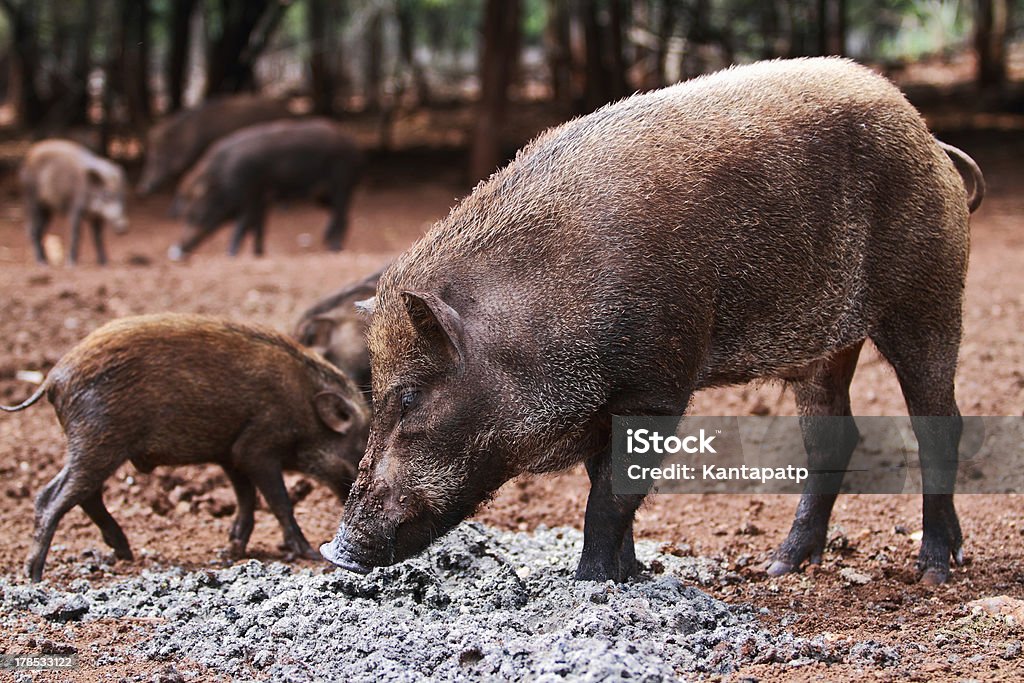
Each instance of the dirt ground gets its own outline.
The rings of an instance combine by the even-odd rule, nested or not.
[[[920,498],[905,496],[846,496],[836,506],[829,550],[821,566],[774,580],[762,572],[771,551],[787,532],[797,500],[796,496],[666,495],[652,498],[640,512],[635,529],[640,537],[662,541],[676,552],[711,557],[733,570],[737,580],[701,588],[728,602],[769,607],[764,623],[803,635],[831,634],[888,643],[923,643],[917,654],[866,671],[839,664],[786,669],[752,665],[738,675],[766,681],[858,678],[932,680],[1022,680],[1024,659],[1018,652],[1024,625],[992,620],[986,629],[966,620],[969,601],[998,595],[1024,600],[1024,498],[1016,495],[968,495],[958,497],[967,561],[944,587],[928,588],[915,583],[914,561],[920,537]],[[378,165],[355,197],[345,252],[321,253],[318,242],[327,214],[302,204],[275,210],[268,228],[268,258],[226,257],[226,233],[205,245],[188,264],[169,263],[164,255],[181,228],[166,217],[167,195],[131,202],[131,233],[107,238],[113,265],[99,269],[87,243],[79,268],[35,266],[24,235],[20,202],[8,187],[0,205],[0,401],[11,405],[28,395],[34,387],[15,378],[19,370],[47,370],[82,336],[116,316],[169,310],[219,314],[289,329],[302,309],[327,292],[382,265],[417,238],[467,190],[456,174],[418,161],[416,166]],[[1024,182],[1024,136],[1018,131],[945,133],[942,137],[973,154],[987,174],[988,196],[972,220],[972,249],[957,392],[963,414],[1021,416],[1024,406]],[[130,538],[137,560],[112,563],[96,529],[79,509],[68,514],[59,526],[44,577],[61,586],[83,577],[97,583],[176,564],[193,570],[220,563],[235,505],[227,479],[215,468],[161,470],[143,475],[127,465],[107,482],[105,501]],[[0,573],[20,576],[31,533],[33,495],[57,472],[63,461],[63,436],[50,408],[44,405],[0,419]],[[510,482],[476,518],[502,528],[528,530],[540,525],[582,525],[588,485],[583,470]],[[692,412],[706,415],[793,414],[792,398],[777,385],[708,391],[697,397]],[[870,348],[862,357],[852,390],[855,415],[906,414],[893,371]],[[141,669],[101,663],[97,655],[130,642],[131,631],[126,625],[95,623],[78,628],[75,644],[83,667],[73,680],[116,679]],[[332,537],[342,507],[321,486],[309,490],[291,475],[299,523],[314,546]],[[250,549],[257,559],[281,560],[279,527],[261,507]],[[41,631],[27,641],[24,630],[0,629],[0,652],[26,650],[55,627],[26,616]],[[869,578],[862,585],[849,582],[847,567]],[[62,222],[54,232],[66,240]]]

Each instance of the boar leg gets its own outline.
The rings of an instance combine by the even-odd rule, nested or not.
[[[776,576],[798,569],[805,560],[819,565],[826,541],[828,525],[844,472],[856,447],[859,433],[851,412],[849,390],[863,341],[812,367],[809,375],[793,383],[810,473],[801,496],[790,532],[775,554],[767,571],[769,575]]]
[[[253,238],[253,249],[255,255],[262,256],[264,252],[264,231],[266,212],[265,206],[261,201],[244,209],[236,224],[229,247],[229,254],[234,257],[240,252],[242,243],[246,233],[251,233]]]
[[[107,256],[103,241],[103,218],[95,216],[91,218],[90,224],[97,260],[100,265],[106,265],[107,261]]]
[[[43,264],[47,263],[45,252],[43,245],[43,236],[51,217],[51,211],[40,203],[34,201],[29,203],[28,212],[29,219],[28,226],[29,239],[32,245],[35,257],[37,262]]]
[[[103,482],[121,463],[116,460],[112,466],[99,471],[83,467],[82,459],[70,457],[64,467],[47,485],[38,495],[35,502],[35,524],[32,544],[25,570],[32,581],[40,581],[48,551],[57,526],[62,517],[75,506],[87,501],[101,491]]]
[[[229,535],[229,551],[232,557],[238,558],[243,557],[254,526],[254,514],[256,498],[255,488],[252,482],[245,474],[234,468],[225,465],[224,469],[231,482],[236,495],[238,507],[236,517],[232,525]]]
[[[624,581],[636,573],[637,569],[633,540],[633,517],[645,497],[641,494],[615,495],[612,491],[612,474],[610,450],[606,450],[586,461],[586,465],[591,484],[586,510],[584,530],[584,546],[575,576],[576,580],[613,581]]]
[[[72,209],[70,216],[70,240],[67,261],[69,265],[73,265],[77,263],[79,254],[81,231],[83,217],[81,209]]]
[[[245,472],[260,492],[281,526],[284,538],[284,545],[289,555],[321,560],[320,554],[312,548],[304,536],[295,519],[291,502],[285,486],[279,461],[273,458],[258,459],[246,462]]]
[[[895,369],[910,414],[913,429],[918,440],[923,482],[923,539],[917,563],[922,583],[934,585],[943,583],[949,578],[951,557],[958,565],[963,565],[962,534],[953,499],[958,462],[958,453],[962,424],[954,393],[954,378],[958,355],[960,323],[958,301],[955,312],[945,324],[932,318],[929,325],[908,316],[899,327],[877,335],[874,340],[880,351]]]
[[[330,251],[341,251],[344,237],[347,231],[348,223],[348,208],[353,182],[347,179],[336,192],[331,199],[331,215],[324,236],[324,245]]]
[[[122,529],[106,508],[102,496],[102,490],[98,490],[79,504],[101,531],[103,539],[114,551],[118,559],[130,561],[134,559],[128,540]]]

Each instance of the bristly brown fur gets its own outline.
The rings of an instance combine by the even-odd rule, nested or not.
[[[542,134],[468,196],[382,274],[368,338],[373,367],[374,426],[334,555],[358,567],[390,562],[422,549],[438,530],[449,528],[507,479],[525,471],[552,471],[586,461],[592,484],[579,578],[619,580],[635,571],[630,521],[642,497],[614,495],[608,459],[611,415],[679,415],[700,388],[771,378],[793,382],[801,415],[849,417],[848,386],[861,344],[870,337],[897,371],[911,416],[958,416],[953,387],[961,329],[961,307],[969,246],[968,214],[984,190],[975,164],[971,199],[951,159],[901,92],[878,74],[841,58],[757,62],[622,100]],[[950,495],[927,495],[921,566],[941,581],[962,540]],[[781,556],[789,568],[820,553],[834,497],[808,495]],[[952,418],[941,431],[927,431],[917,421],[922,461],[955,462],[959,423]],[[856,444],[855,429],[844,419],[843,445]],[[807,443],[818,444],[813,420],[808,420]]]
[[[61,358],[43,384],[67,438],[68,454],[64,468],[36,498],[36,524],[27,569],[32,580],[39,580],[49,545],[59,520],[70,508],[80,504],[102,531],[104,539],[121,559],[132,556],[126,537],[102,504],[102,482],[129,459],[142,472],[158,466],[212,463],[222,465],[238,495],[238,516],[231,530],[231,553],[243,554],[251,531],[255,490],[259,490],[281,524],[289,552],[317,557],[297,526],[281,475],[282,470],[301,471],[325,483],[343,501],[366,445],[368,410],[353,382],[332,365],[284,335],[266,327],[207,316],[167,313],[114,320],[95,331]]]

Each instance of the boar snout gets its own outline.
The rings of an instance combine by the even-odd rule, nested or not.
[[[415,553],[396,553],[396,534],[400,526],[397,520],[375,506],[376,514],[366,514],[363,507],[358,503],[346,506],[346,519],[340,526],[333,540],[321,546],[321,554],[332,563],[347,570],[366,575],[374,567],[391,565],[410,556]]]
[[[342,525],[333,541],[320,545],[320,552],[323,558],[344,569],[360,574],[368,574],[374,566],[360,561],[358,553],[349,542],[346,526]]]
[[[415,555],[427,547],[442,531],[442,521],[435,518],[416,494],[399,484],[389,484],[380,477],[368,482],[364,477],[366,459],[360,465],[360,477],[353,486],[346,504],[344,518],[333,541],[325,545],[322,554],[334,564],[364,574],[373,567],[392,565]]]

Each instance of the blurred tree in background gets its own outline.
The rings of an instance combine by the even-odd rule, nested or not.
[[[545,102],[565,115],[580,114],[636,91],[658,87],[735,63],[775,57],[844,54],[893,73],[918,60],[971,57],[978,92],[1004,93],[1024,12],[1023,0],[0,0],[0,90],[13,123],[41,135],[89,124],[105,131],[142,131],[155,118],[218,94],[256,90],[279,96],[303,96],[312,112],[334,116],[375,113],[385,132],[396,111],[474,103],[475,132],[469,136],[471,175],[479,178],[503,159],[498,142],[508,100]]]

